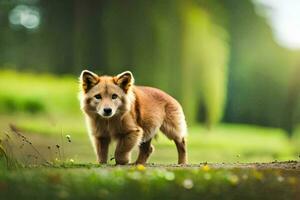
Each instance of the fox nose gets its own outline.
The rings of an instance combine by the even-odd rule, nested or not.
[[[112,109],[110,108],[104,108],[103,110],[105,115],[111,115],[112,111]]]

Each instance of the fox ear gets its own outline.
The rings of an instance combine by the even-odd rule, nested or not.
[[[80,76],[80,82],[82,87],[85,93],[86,92],[87,92],[99,82],[99,78],[98,75],[92,72],[87,70],[83,70]]]
[[[126,94],[127,92],[132,85],[134,84],[134,78],[131,72],[130,71],[126,71],[120,74],[115,77],[114,78],[114,82],[125,91]]]

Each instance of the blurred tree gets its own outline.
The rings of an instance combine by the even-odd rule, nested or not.
[[[212,19],[211,12],[207,9],[207,5],[200,4],[186,3],[183,7],[183,18],[184,22],[182,62],[183,72],[183,105],[186,111],[189,121],[196,120],[198,109],[200,106],[199,100],[202,99],[202,106],[205,110],[206,117],[204,117],[206,125],[209,127],[218,122],[222,116],[226,93],[227,61],[228,56],[227,41],[228,36],[226,30],[221,26],[216,24]]]
[[[38,65],[42,66],[41,70],[48,71],[61,74],[64,73],[74,72],[74,60],[75,56],[73,51],[74,47],[73,42],[73,22],[74,18],[73,16],[74,8],[71,0],[59,1],[55,1],[51,2],[44,0],[40,0],[37,6],[40,8],[43,18],[41,19],[43,23],[41,25],[40,30],[38,30],[29,38],[36,38],[35,43],[35,51],[39,52],[37,56],[40,57],[36,60],[33,58],[33,62],[30,68]],[[32,60],[30,57],[32,52],[30,43],[27,48],[28,56],[27,60]],[[22,63],[18,64],[22,67]]]
[[[299,121],[300,117],[299,116],[299,105],[300,101],[299,97],[300,93],[300,80],[298,76],[299,76],[300,72],[300,68],[298,65],[292,72],[290,76],[289,83],[288,92],[286,100],[285,108],[283,114],[283,119],[282,123],[283,128],[287,131],[288,135],[291,137],[295,127]]]
[[[19,69],[35,69],[39,71],[48,71],[58,73],[77,73],[84,68],[95,70],[101,74],[114,74],[126,70],[132,70],[136,76],[137,84],[142,84],[156,86],[168,92],[182,102],[190,124],[197,122],[197,110],[201,107],[206,108],[202,118],[209,127],[220,120],[222,114],[225,100],[227,71],[226,66],[228,54],[227,39],[227,33],[222,20],[226,18],[223,7],[218,6],[218,1],[193,0],[189,1],[178,0],[156,1],[151,2],[134,0],[125,2],[120,0],[106,1],[99,1],[93,0],[88,3],[77,0],[73,1],[69,0],[52,2],[41,0],[30,4],[41,11],[41,25],[36,30],[18,29],[12,29],[6,24],[7,30],[13,34],[12,38],[16,38],[20,41],[10,41],[8,50],[16,57],[8,57],[8,61],[13,63]],[[8,16],[11,9],[19,5],[17,1],[5,11]],[[18,49],[21,40],[26,42],[21,50]]]
[[[229,68],[228,103],[226,109],[226,114],[224,120],[226,122],[250,123],[268,126],[282,127],[282,120],[281,116],[284,111],[285,103],[285,98],[287,91],[288,76],[291,66],[288,60],[288,51],[278,46],[273,37],[272,32],[264,17],[257,15],[254,5],[249,1],[244,1],[237,3],[233,0],[226,0],[222,2],[229,11],[229,30],[231,37],[231,54]]]
[[[201,4],[191,4],[184,1],[156,1],[147,3],[138,1],[134,2],[131,6],[118,1],[111,1],[105,5],[106,9],[103,14],[104,34],[105,39],[109,45],[106,47],[107,53],[108,66],[112,66],[109,71],[113,73],[120,71],[117,66],[129,65],[128,69],[132,69],[137,78],[137,83],[155,86],[167,91],[178,99],[183,102],[183,106],[190,124],[197,120],[196,108],[200,106],[200,98],[202,98],[207,111],[207,117],[205,117],[208,126],[218,122],[222,114],[225,98],[226,90],[226,63],[227,59],[226,32],[222,27],[215,24],[210,15],[209,9],[203,9]]]
[[[282,127],[291,132],[293,127],[300,119],[300,110],[296,77],[289,81],[295,67],[300,62],[290,62],[299,58],[299,52],[295,54],[277,45],[273,38],[272,32],[265,18],[257,14],[256,9],[251,0],[240,1],[228,0],[178,0],[152,1],[92,0],[85,2],[79,0],[51,1],[42,0],[36,1],[22,1],[0,3],[0,67],[22,70],[31,70],[49,72],[60,74],[70,73],[78,75],[81,70],[87,68],[102,74],[115,74],[125,70],[132,70],[136,78],[137,84],[154,86],[166,91],[177,98],[183,105],[189,125],[203,120],[208,128],[222,119],[224,107],[226,107],[224,122],[249,123],[270,126]],[[19,18],[11,17],[14,10],[20,5],[34,14],[40,21],[36,28],[17,25],[11,22]]]
[[[104,1],[94,0],[90,0],[88,3],[80,0],[76,0],[69,3],[74,7],[71,10],[73,19],[72,23],[72,27],[70,35],[70,38],[73,44],[71,51],[73,55],[73,63],[74,70],[72,70],[73,74],[74,72],[78,75],[83,68],[88,68],[92,70],[97,70],[97,67],[103,67],[107,65],[106,52],[105,45],[106,47],[103,30],[103,24],[101,20],[103,16],[103,11],[105,8]]]

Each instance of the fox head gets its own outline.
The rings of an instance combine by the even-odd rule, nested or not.
[[[81,106],[84,111],[90,114],[95,114],[99,115],[103,118],[110,118],[114,116],[122,114],[129,110],[130,108],[133,96],[132,88],[134,81],[133,75],[130,71],[126,71],[122,73],[115,76],[100,76],[88,70],[83,70],[80,77],[81,93]]]

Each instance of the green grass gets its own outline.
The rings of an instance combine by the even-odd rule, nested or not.
[[[200,126],[190,128],[188,138],[188,150],[189,162],[196,164],[202,162],[268,162],[276,160],[280,161],[289,160],[297,160],[298,156],[296,147],[293,142],[288,139],[283,131],[279,129],[275,129],[240,125],[233,125],[223,124],[209,131]],[[53,147],[57,144],[61,144],[61,134],[63,135],[64,141],[64,149],[67,158],[76,160],[76,162],[95,162],[95,156],[92,150],[82,119],[77,119],[76,121],[58,125],[46,130],[44,124],[46,122],[41,118],[37,117],[22,121],[16,121],[17,126],[26,131],[32,134],[27,134],[33,143],[46,157],[50,157],[47,146]],[[177,163],[177,153],[176,148],[172,141],[169,140],[160,132],[158,139],[153,141],[155,151],[151,156],[149,162],[158,163]],[[72,143],[68,143],[64,136],[68,134],[72,136]],[[113,157],[114,143],[113,143],[109,154],[111,159]],[[134,149],[133,160],[135,159],[138,149]]]
[[[22,112],[37,113],[45,113],[52,116],[75,114],[79,114],[78,106],[79,106],[77,95],[78,95],[79,89],[78,80],[74,77],[68,76],[60,77],[44,74],[20,73],[12,71],[0,71],[0,112],[5,113],[18,113]]]
[[[224,199],[262,199],[266,200],[271,199],[289,200],[299,198],[299,174],[287,171],[279,170],[259,170],[253,169],[241,170],[237,169],[227,170],[206,169],[202,168],[184,169],[144,168],[138,167],[129,167],[125,168],[118,167],[114,168],[36,168],[17,170],[12,171],[0,170],[0,198],[3,199]]]

